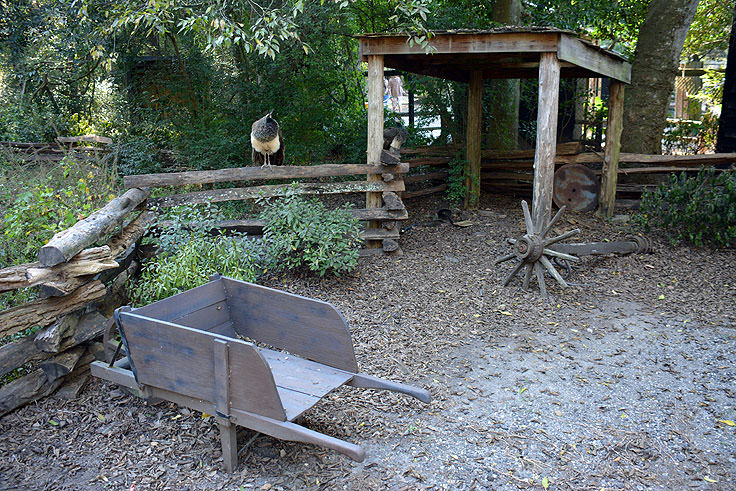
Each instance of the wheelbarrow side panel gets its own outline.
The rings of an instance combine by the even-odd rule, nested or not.
[[[140,308],[134,309],[136,313],[148,317],[236,338],[227,304],[226,292],[222,281],[212,281],[206,284]]]
[[[282,421],[286,418],[271,371],[261,355],[252,344],[236,339],[138,315],[137,311],[132,313],[124,312],[120,315],[122,331],[130,349],[129,353],[139,384],[159,388],[216,404],[220,412],[226,417],[231,407]],[[247,374],[247,379],[230,375],[235,373],[240,375]],[[223,365],[223,355],[227,357]]]
[[[358,372],[351,336],[347,325],[341,314],[329,303],[300,296],[237,280],[222,278],[225,283],[235,330],[240,335],[319,363],[354,373]]]

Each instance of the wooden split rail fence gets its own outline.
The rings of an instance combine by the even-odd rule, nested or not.
[[[640,176],[687,172],[697,172],[701,167],[736,163],[736,153],[689,155],[656,155],[621,153],[617,191],[618,205],[628,205],[631,198],[639,198],[644,189],[656,185],[651,182],[661,180],[656,178],[643,182]],[[483,189],[503,193],[530,194],[533,180],[533,166],[534,150],[518,150],[507,152],[482,151],[481,176]],[[402,148],[402,160],[408,163],[411,169],[423,168],[425,172],[406,175],[405,180],[407,185],[424,182],[431,183],[417,189],[409,188],[403,195],[404,199],[440,192],[447,190],[448,166],[453,157],[463,152],[463,147],[456,145]],[[574,163],[590,166],[598,175],[604,158],[603,153],[583,152],[583,146],[578,142],[557,144],[556,166]]]
[[[73,137],[57,137],[53,143],[19,142],[0,142],[0,151],[10,157],[28,162],[42,161],[55,162],[61,161],[64,157],[71,154],[76,159],[84,160],[91,159],[99,160],[110,154],[112,141],[110,138],[94,135],[85,135]]]

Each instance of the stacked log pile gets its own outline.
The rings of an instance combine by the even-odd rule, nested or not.
[[[0,269],[0,292],[38,287],[38,299],[0,312],[0,337],[4,343],[0,347],[0,377],[11,380],[0,387],[0,416],[20,406],[50,394],[66,382],[70,382],[71,394],[78,393],[87,377],[91,361],[104,357],[103,347],[99,341],[113,310],[120,304],[127,278],[139,267],[134,257],[134,245],[152,223],[154,215],[144,210],[132,219],[132,214],[150,195],[146,190],[134,189],[113,200],[104,207],[68,229],[55,235],[41,250],[37,262]],[[20,369],[20,375],[15,378],[8,376]]]
[[[686,155],[682,156],[621,153],[617,191],[617,198],[622,205],[628,200],[640,198],[642,191],[666,180],[669,173],[697,172],[701,167],[727,165],[736,163],[736,153],[718,154]],[[525,196],[530,195],[533,178],[534,149],[503,152],[482,151],[481,177],[483,189],[488,191]],[[404,199],[443,191],[447,189],[448,164],[457,155],[462,156],[463,147],[455,145],[401,149],[411,169],[423,168],[425,172],[409,174],[405,179],[406,184],[429,183],[417,189],[412,188],[403,194]],[[556,167],[572,163],[583,164],[593,169],[599,175],[604,159],[603,153],[583,152],[583,146],[578,142],[557,144]]]

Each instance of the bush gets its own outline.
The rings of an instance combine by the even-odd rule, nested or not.
[[[203,207],[187,206],[173,207],[159,214],[157,227],[162,231],[157,238],[145,240],[157,246],[159,254],[143,265],[140,279],[130,287],[132,305],[139,306],[160,300],[208,282],[210,276],[216,273],[246,281],[255,281],[262,272],[265,261],[265,251],[262,240],[251,239],[242,234],[210,236],[209,232],[216,223],[224,219],[223,214],[214,206],[209,204]]]
[[[213,237],[198,236],[191,239],[173,254],[159,254],[143,266],[140,279],[131,289],[131,303],[136,306],[142,306],[168,297],[207,283],[211,275],[218,273],[237,279],[252,282],[256,280],[262,271],[260,267],[263,254],[262,242],[242,236],[227,236],[222,235]]]
[[[635,219],[646,230],[657,228],[664,230],[673,244],[683,240],[699,246],[710,244],[721,247],[736,247],[736,174],[732,172],[717,173],[711,168],[707,170],[701,169],[696,177],[688,177],[684,172],[679,176],[673,174],[668,184],[661,184],[653,191],[642,194],[640,212]]]
[[[338,275],[343,272],[351,272],[357,264],[359,236],[360,232],[358,220],[352,217],[349,210],[349,205],[335,210],[327,210],[323,204],[315,199],[309,200],[292,193],[279,200],[258,199],[258,203],[265,207],[260,217],[265,221],[264,238],[273,267],[280,270],[293,269],[304,267],[323,276],[328,272]]]

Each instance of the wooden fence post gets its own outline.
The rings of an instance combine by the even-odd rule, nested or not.
[[[599,215],[606,217],[611,217],[614,211],[617,185],[618,167],[620,155],[621,139],[623,120],[624,84],[611,79],[609,101],[609,112],[606,130],[606,140],[604,160],[601,177],[601,192],[599,198]]]
[[[534,160],[534,171],[532,215],[535,226],[543,230],[550,218],[552,200],[556,146],[558,106],[560,73],[560,63],[555,53],[542,53],[540,60],[536,148]]]
[[[384,59],[382,55],[372,55],[367,57],[368,68],[367,75],[367,98],[368,102],[367,115],[368,119],[367,160],[367,164],[380,164],[381,152],[383,148],[384,114],[383,98],[384,92],[383,78],[384,64]],[[380,208],[382,204],[382,194],[378,192],[366,192],[366,208]],[[377,248],[382,247],[382,242],[377,240],[366,240],[366,248]],[[369,221],[367,227],[369,229],[381,228],[380,221]],[[368,182],[382,180],[381,175],[367,175]]]
[[[476,208],[480,197],[481,143],[481,124],[482,94],[483,84],[482,71],[475,70],[470,73],[468,104],[468,116],[466,138],[466,150],[467,162],[465,170],[466,174],[464,182],[467,193],[465,200],[465,208]]]

